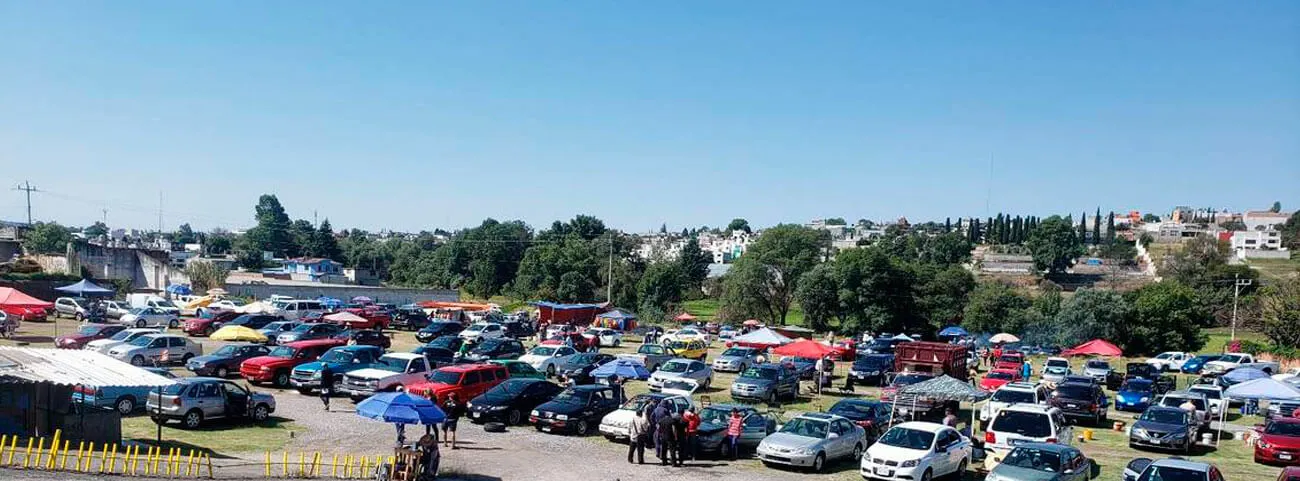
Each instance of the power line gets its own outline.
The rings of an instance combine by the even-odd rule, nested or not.
[[[32,216],[31,199],[31,193],[34,192],[42,192],[41,191],[31,186],[29,181],[24,181],[24,183],[14,188],[14,190],[20,191],[24,191],[26,195],[27,226],[31,226],[33,222]]]

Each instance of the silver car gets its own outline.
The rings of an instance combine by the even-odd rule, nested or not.
[[[742,372],[750,366],[758,363],[756,358],[762,353],[759,349],[748,347],[731,347],[720,354],[712,363],[713,370],[723,372]]]
[[[1069,367],[1057,366],[1049,366],[1044,368],[1041,378],[1043,382],[1053,385],[1059,384],[1063,382],[1066,376],[1073,374],[1071,369]]]
[[[193,357],[204,354],[201,345],[179,335],[161,334],[150,334],[137,337],[128,343],[111,348],[106,355],[110,357],[139,366],[155,365],[173,363],[183,364]]]
[[[61,297],[56,299],[54,306],[56,315],[66,317],[71,317],[79,321],[85,320],[89,313],[89,305],[87,300],[83,298]]]
[[[104,310],[106,316],[112,319],[119,319],[130,311],[131,307],[124,301],[119,301],[111,300],[103,302]]]
[[[680,379],[689,379],[699,384],[699,389],[704,390],[710,386],[713,376],[713,369],[702,361],[677,358],[663,363],[658,370],[651,375],[647,382],[650,391],[658,391],[663,388],[665,381]]]
[[[787,422],[776,432],[766,437],[758,446],[756,453],[759,459],[766,465],[779,464],[800,467],[808,467],[817,472],[822,471],[827,463],[840,459],[859,460],[867,444],[865,430],[847,419],[836,415],[821,413],[806,413]]]
[[[119,323],[138,328],[142,328],[154,326],[165,326],[168,328],[174,329],[180,326],[179,318],[176,314],[167,312],[161,309],[154,307],[132,308],[128,313],[120,317],[118,321]]]
[[[196,377],[179,380],[175,383],[150,392],[147,401],[147,411],[156,423],[163,424],[170,420],[179,419],[184,427],[190,429],[199,428],[206,419],[223,418],[246,418],[258,422],[265,422],[276,407],[274,396],[264,393],[250,391],[231,381],[213,378]]]

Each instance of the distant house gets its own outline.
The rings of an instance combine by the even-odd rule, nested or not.
[[[315,282],[337,282],[338,278],[343,277],[343,267],[341,263],[325,258],[295,258],[284,261],[282,272],[288,274],[292,280],[305,280]]]
[[[1290,217],[1291,213],[1277,213],[1266,211],[1246,211],[1242,216],[1242,220],[1248,231],[1259,231],[1272,230],[1275,225],[1284,224]]]

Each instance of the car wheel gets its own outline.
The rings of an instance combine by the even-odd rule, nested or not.
[[[851,460],[857,461],[861,458],[863,451],[862,444],[855,444]]]
[[[736,371],[742,373],[747,369],[747,366],[744,364],[740,364],[739,371]]]
[[[580,435],[585,435],[589,433],[590,425],[586,419],[580,419],[576,426],[576,433]]]
[[[273,381],[274,385],[281,388],[285,387],[289,385],[290,377],[289,373],[286,371],[280,371],[275,374]]]
[[[778,402],[777,395],[775,391],[776,390],[772,390],[767,397],[766,403],[775,406]]]
[[[188,363],[189,360],[195,356],[191,353],[186,353],[186,354],[182,356],[181,361],[182,365]]]
[[[216,330],[210,325],[206,327],[205,327],[201,334],[204,336],[210,336]]]
[[[203,419],[203,415],[198,409],[188,411],[183,419],[183,425],[189,429],[196,429],[201,426]]]
[[[136,402],[134,398],[130,396],[122,396],[115,402],[115,408],[121,415],[125,416],[130,414],[135,410]]]
[[[254,409],[252,415],[253,420],[259,422],[265,422],[269,417],[269,407],[265,404],[258,404]]]
[[[229,373],[227,368],[223,366],[217,368],[216,372],[216,377],[221,378],[227,378]]]
[[[812,467],[812,471],[816,473],[821,473],[825,466],[825,457],[824,453],[818,453],[814,459]]]
[[[137,355],[132,357],[130,363],[134,366],[140,367],[145,365],[145,360],[143,356]]]
[[[174,329],[178,328],[180,324],[178,319],[172,318],[174,319],[169,320],[168,324],[167,324],[169,329]]]
[[[927,469],[923,474],[920,481],[932,481],[932,470],[928,468]]]
[[[958,468],[953,474],[952,478],[957,481],[961,481],[963,478],[967,469],[968,462],[964,457],[959,464]]]
[[[74,316],[74,320],[78,321],[79,322],[83,321],[85,317],[80,313],[76,313]]]
[[[546,373],[547,377],[555,377],[556,373],[556,369],[554,365],[555,364],[552,364],[547,366]]]
[[[512,409],[507,416],[507,425],[517,425],[521,424],[522,420],[522,413],[516,409]]]
[[[138,328],[143,328],[147,327],[147,322],[143,319],[138,319],[134,325]]]

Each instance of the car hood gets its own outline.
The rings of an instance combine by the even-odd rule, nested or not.
[[[127,344],[123,343],[123,344],[113,346],[109,351],[109,352],[125,354],[123,353],[129,353],[146,349],[143,347],[138,346],[134,346]]]
[[[258,367],[284,363],[291,363],[293,359],[268,356],[259,356],[245,360],[242,364]]]
[[[375,368],[367,368],[348,372],[347,375],[351,377],[369,379],[381,379],[399,374],[399,372],[390,370]]]
[[[636,412],[629,409],[618,409],[611,412],[604,417],[601,422],[603,424],[622,424],[629,423],[636,417]]]
[[[652,377],[660,380],[673,379],[687,379],[688,377],[683,373],[670,373],[659,371],[661,372],[655,372]]]
[[[744,377],[735,379],[735,384],[750,385],[761,387],[770,387],[775,385],[775,381],[763,379],[755,378],[742,378]]]
[[[715,362],[725,362],[729,363],[734,362],[740,362],[746,360],[747,358],[743,356],[720,356],[715,358]]]
[[[875,443],[865,452],[871,457],[894,461],[900,461],[919,459],[926,455],[928,451],[886,445],[881,443]]]
[[[1058,473],[1046,472],[1022,467],[999,464],[989,475],[995,475],[1002,479],[1006,479],[1018,481],[1051,481],[1058,478]]]
[[[519,357],[518,360],[524,362],[531,364],[539,363],[551,358],[551,356],[547,356],[528,354],[526,354]]]
[[[813,438],[786,433],[780,433],[779,432],[770,435],[763,440],[764,443],[772,447],[791,448],[805,448],[813,446],[822,441],[822,439]]]
[[[1279,447],[1290,449],[1295,449],[1300,448],[1300,437],[1266,434],[1262,434],[1261,439],[1267,443]]]
[[[539,406],[535,409],[541,412],[549,412],[559,414],[571,414],[580,411],[584,406],[583,404],[575,402],[559,401],[550,401]]]
[[[1160,432],[1171,432],[1185,429],[1187,427],[1179,424],[1161,423],[1152,421],[1138,420],[1133,425],[1133,429],[1141,429],[1152,430]]]
[[[98,340],[90,341],[87,345],[87,347],[97,348],[108,347],[124,344],[123,342],[109,339],[100,339]]]
[[[319,361],[315,361],[306,363],[296,366],[295,370],[316,371],[322,369],[323,363]]]

